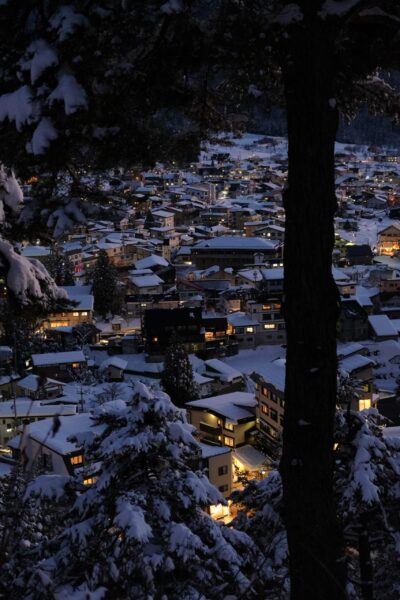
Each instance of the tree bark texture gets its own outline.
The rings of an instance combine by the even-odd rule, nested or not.
[[[290,557],[291,600],[339,600],[345,597],[345,573],[341,535],[336,519],[333,491],[333,435],[337,371],[336,348],[336,324],[339,308],[339,296],[331,271],[334,240],[334,215],[336,208],[334,181],[334,144],[338,121],[337,110],[333,96],[334,71],[332,42],[316,18],[315,22],[297,31],[289,41],[288,61],[284,66],[284,77],[288,125],[289,161],[288,184],[284,194],[286,218],[285,251],[285,288],[284,307],[287,331],[287,353],[283,450],[280,468],[283,482],[285,515]]]

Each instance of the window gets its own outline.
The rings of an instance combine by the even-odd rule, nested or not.
[[[76,362],[74,363],[72,363],[71,367],[74,369],[76,369],[80,367],[80,363]]]
[[[87,311],[83,311],[82,313],[81,311],[81,316],[87,316],[88,314],[88,312]]]
[[[268,388],[263,386],[262,389],[262,395],[267,396],[269,396],[269,392]]]
[[[228,490],[228,484],[224,484],[224,485],[218,487],[219,491],[222,492],[227,492]]]
[[[274,329],[276,328],[276,324],[274,323],[264,323],[264,329],[268,330],[269,329]]]
[[[272,319],[272,315],[270,314],[263,314],[262,317],[263,320],[266,321],[270,320]]]
[[[261,406],[261,412],[266,415],[268,415],[269,412],[268,407],[268,406],[262,403]]]
[[[218,474],[219,476],[226,475],[228,472],[228,467],[229,466],[225,465],[218,468]]]
[[[253,333],[254,331],[254,327],[250,326],[252,327],[246,327],[246,332],[249,333]]]
[[[97,480],[98,478],[94,476],[90,477],[89,477],[83,480],[83,484],[86,485],[90,485],[94,484]]]
[[[271,304],[263,304],[262,307],[263,310],[271,310],[272,306]]]
[[[270,409],[270,418],[276,422],[278,422],[278,415],[276,410],[271,408]]]
[[[230,447],[234,447],[234,439],[230,437],[226,436],[224,436],[224,444]]]
[[[371,400],[369,399],[362,399],[364,400],[359,400],[359,408],[360,412],[362,410],[371,408]]]
[[[225,421],[225,426],[224,426],[226,430],[231,431],[233,432],[234,430],[234,425],[232,423],[226,422]]]
[[[79,312],[76,311],[72,313],[74,317],[78,317],[79,316]]]
[[[83,455],[78,455],[70,458],[70,461],[72,465],[78,465],[82,464],[84,460]]]

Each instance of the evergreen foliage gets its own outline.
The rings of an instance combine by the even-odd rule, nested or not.
[[[151,392],[139,382],[134,388],[132,400],[128,403],[118,400],[101,405],[95,415],[95,423],[101,426],[102,434],[76,436],[84,444],[86,459],[100,466],[97,481],[82,491],[68,516],[64,531],[50,540],[42,557],[47,553],[47,558],[31,567],[29,580],[21,597],[33,599],[56,598],[125,599],[146,600],[151,599],[188,600],[234,598],[255,598],[252,580],[247,575],[253,571],[257,555],[255,546],[246,534],[236,532],[211,519],[204,510],[208,505],[223,502],[222,497],[201,472],[191,470],[189,464],[198,464],[199,448],[191,434],[193,428],[186,423],[183,413],[174,406],[166,394]]]
[[[109,259],[105,250],[100,250],[98,256],[92,275],[92,292],[94,296],[94,308],[104,319],[108,313],[114,314],[118,314],[121,309],[121,296],[117,284],[117,275],[115,269],[110,263]]]
[[[73,268],[68,256],[62,250],[57,244],[52,248],[51,253],[46,262],[46,267],[49,273],[57,285],[64,286],[74,285]]]
[[[184,407],[185,403],[198,397],[198,386],[195,384],[193,376],[193,369],[184,346],[175,333],[171,337],[164,359],[164,367],[161,378],[161,383],[164,390],[172,399],[175,404],[180,407]]]

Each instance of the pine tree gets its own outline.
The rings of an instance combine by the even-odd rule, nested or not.
[[[46,261],[46,267],[49,273],[56,283],[57,285],[61,286],[74,285],[73,268],[68,256],[62,250],[57,244],[52,249],[50,254]]]
[[[109,259],[105,250],[100,250],[92,275],[92,292],[94,296],[94,305],[95,311],[105,318],[108,313],[117,314],[121,308],[121,296],[117,284],[117,275],[114,267],[110,264]]]
[[[81,493],[67,518],[64,531],[49,542],[47,558],[30,569],[32,574],[21,598],[89,598],[146,600],[151,599],[188,600],[234,598],[256,598],[251,580],[248,576],[259,559],[254,545],[246,533],[238,533],[210,518],[203,509],[222,500],[219,493],[201,472],[195,472],[188,466],[198,462],[198,446],[191,434],[192,427],[186,423],[183,413],[174,406],[166,394],[150,392],[143,384],[136,383],[130,403],[119,400],[103,404],[94,415],[96,423],[102,426],[102,434],[78,437],[85,445],[86,459],[101,466],[97,481]]]
[[[174,333],[171,337],[164,359],[164,367],[161,378],[161,383],[164,390],[173,400],[177,406],[184,407],[185,403],[198,397],[198,388],[194,381],[193,373],[193,369],[186,351],[183,344]]]
[[[148,210],[146,214],[144,225],[144,227],[145,229],[149,229],[154,226],[155,220],[151,210]]]

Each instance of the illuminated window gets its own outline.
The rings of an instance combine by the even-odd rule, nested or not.
[[[82,316],[87,316],[88,314],[88,312],[86,311],[84,311],[82,312],[81,313]]]
[[[265,328],[263,329],[274,329],[276,328],[276,324],[274,323],[264,323],[263,327]]]
[[[79,316],[79,312],[73,312],[73,316],[76,317],[78,317]]]
[[[84,460],[83,455],[78,455],[70,458],[70,461],[72,465],[77,465],[82,464]]]
[[[263,304],[262,307],[263,310],[271,310],[272,306],[271,304]]]
[[[90,485],[94,484],[97,480],[98,478],[94,476],[92,477],[90,477],[83,480],[83,484],[86,485]]]
[[[253,333],[254,331],[254,327],[246,327],[246,332],[249,333]]]
[[[365,399],[363,400],[359,400],[359,411],[371,408],[371,400],[369,399]]]
[[[268,406],[262,403],[261,406],[261,412],[266,415],[268,415]]]
[[[154,342],[158,342],[158,337],[153,337],[152,341]]]
[[[234,439],[227,436],[224,436],[224,444],[230,447],[234,447]]]
[[[73,369],[76,369],[80,367],[80,363],[76,362],[75,363],[71,363],[73,364],[71,365]]]
[[[229,431],[234,431],[234,425],[232,423],[226,422],[225,423],[225,429]]]

